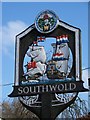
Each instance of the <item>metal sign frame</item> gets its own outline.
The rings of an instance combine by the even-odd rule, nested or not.
[[[15,79],[13,88],[13,92],[9,95],[7,96],[12,97],[21,97],[19,100],[25,107],[33,112],[38,115],[40,119],[45,118],[51,118],[55,119],[56,116],[74,102],[79,92],[89,91],[87,89],[83,87],[82,74],[81,67],[82,69],[81,50],[81,31],[80,29],[70,25],[60,20],[57,20],[57,24],[55,28],[56,29],[51,30],[48,32],[41,32],[37,30],[36,24],[33,24],[22,32],[16,36],[15,55]],[[40,82],[31,84],[21,84],[22,79],[26,80],[25,77],[22,77],[23,73],[24,75],[23,66],[24,58],[29,46],[32,45],[33,41],[35,41],[38,39],[35,37],[40,36],[44,36],[47,38],[53,37],[54,38],[58,36],[58,34],[59,32],[59,35],[68,34],[70,39],[70,43],[68,44],[72,52],[73,56],[73,65],[70,73],[69,76],[71,79],[72,80],[68,80],[68,78],[64,79],[64,82],[62,79],[61,81],[53,80],[49,83],[45,82],[45,83]],[[55,94],[65,94],[70,93],[75,93],[75,94],[69,101],[65,103],[58,100],[56,100],[56,98]],[[35,95],[36,95],[36,101],[37,99],[40,100],[36,102],[31,105],[28,102],[29,97]],[[25,100],[22,98],[25,97],[26,101],[26,103],[25,104]],[[50,11],[43,11],[47,13]],[[74,79],[72,77],[73,75]],[[39,98],[38,96],[39,94]],[[27,98],[28,96],[28,100]],[[33,91],[35,92],[32,92]]]

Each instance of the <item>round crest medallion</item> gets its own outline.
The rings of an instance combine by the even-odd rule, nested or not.
[[[35,20],[35,26],[38,31],[42,33],[48,33],[53,31],[57,26],[57,24],[58,18],[54,12],[49,10],[44,10],[46,11],[43,11],[39,14],[37,16]]]

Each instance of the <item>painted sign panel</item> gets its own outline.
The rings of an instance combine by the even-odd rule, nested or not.
[[[25,95],[22,91],[26,91],[27,96],[35,93],[27,92],[27,91],[31,91],[28,89],[36,89],[35,94],[39,94],[43,93],[44,86],[47,88],[44,92],[49,92],[53,93],[60,92],[60,93],[69,92],[83,91],[81,72],[81,44],[80,33],[80,29],[72,26],[60,20],[54,12],[49,10],[45,10],[47,11],[43,11],[39,14],[37,16],[35,20],[35,23],[29,27],[24,31],[18,35],[16,37],[16,42],[15,71],[15,78],[14,91],[16,90],[17,91],[15,92],[13,92],[12,96]],[[54,84],[55,84],[54,88],[57,88],[53,91],[51,90]],[[59,90],[60,86],[64,86],[62,90]],[[74,85],[75,89],[72,90],[72,84]],[[65,86],[69,86],[69,89],[66,89]],[[18,90],[20,92],[21,90],[21,94],[18,94]],[[17,92],[17,95],[13,95],[16,94],[16,92]],[[79,86],[81,86],[80,90]]]
[[[80,55],[80,30],[69,25],[59,20],[58,19],[52,11],[45,11],[41,13],[36,18],[35,24],[34,24],[27,29],[16,37],[16,64],[15,85],[21,84],[23,82],[29,81],[28,82],[36,80],[40,81],[43,80],[47,80],[49,81],[54,79],[63,80],[66,78],[70,78],[70,79],[74,78],[76,80],[81,80],[81,73],[80,68],[81,64]],[[44,29],[46,29],[46,26],[48,27],[48,23],[49,24],[51,28],[46,30],[40,30],[40,26],[41,28],[45,26],[45,28]],[[55,21],[57,21],[53,28],[53,21],[57,20]],[[41,23],[39,21],[40,20],[41,22],[41,19],[45,19]],[[40,24],[38,28],[37,25],[39,24],[39,22]],[[51,20],[54,19],[56,20]]]

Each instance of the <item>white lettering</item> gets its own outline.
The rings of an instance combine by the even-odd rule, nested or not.
[[[76,88],[76,84],[72,83],[70,83],[70,90],[74,90]]]
[[[53,92],[54,90],[54,92],[59,91],[65,91],[63,92],[67,91],[71,91],[75,90],[77,86],[76,85],[75,83],[70,83],[66,84],[68,83],[63,84],[61,83],[62,84],[48,85],[44,85],[32,86],[18,87],[17,91],[18,89],[18,93],[19,95],[23,94],[34,93],[38,94],[37,93],[45,92],[49,92],[49,91]]]
[[[59,91],[63,91],[64,90],[64,86],[65,85],[62,84],[58,85],[58,89]]]
[[[42,92],[46,91],[45,90],[44,86],[42,86]]]
[[[65,84],[65,90],[67,91],[68,90],[67,86],[69,85]]]
[[[37,92],[40,92],[40,86],[37,86],[38,90],[37,88]]]
[[[22,94],[23,91],[22,87],[19,87],[18,90],[18,94]]]
[[[36,86],[34,86],[34,91],[32,92],[36,93]]]
[[[50,91],[56,91],[56,89],[57,85],[49,85],[50,89]]]
[[[46,92],[48,92],[48,85],[46,85]]]
[[[33,92],[32,89],[31,85],[29,88],[31,94]]]
[[[27,87],[23,88],[23,93],[27,94],[28,92],[29,94],[29,89],[30,88]]]

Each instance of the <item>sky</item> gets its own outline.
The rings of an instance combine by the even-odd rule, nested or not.
[[[44,1],[40,0],[33,0],[33,2],[88,2],[90,0],[42,0]],[[32,0],[0,0],[3,2],[32,2]]]
[[[21,32],[29,26],[33,24],[38,13],[42,11],[42,10],[49,9],[54,11],[59,18],[61,20],[73,26],[77,27],[81,29],[81,33],[82,51],[82,68],[87,68],[88,66],[88,3],[86,2],[46,2],[7,2],[3,2],[2,5],[2,24],[0,24],[0,29],[2,26],[2,38],[0,41],[0,42],[2,45],[2,47],[0,47],[1,50],[0,54],[2,54],[2,83],[3,85],[5,84],[14,83],[14,72],[15,54],[15,36]],[[12,91],[13,90],[12,85],[7,85],[9,86],[4,86],[2,88],[2,100],[11,99],[7,97]],[[83,81],[85,81],[84,86],[87,87],[88,74],[87,70],[83,71],[82,70]],[[86,93],[80,93],[80,97],[87,100],[88,94]],[[1,33],[1,28],[0,31]]]

